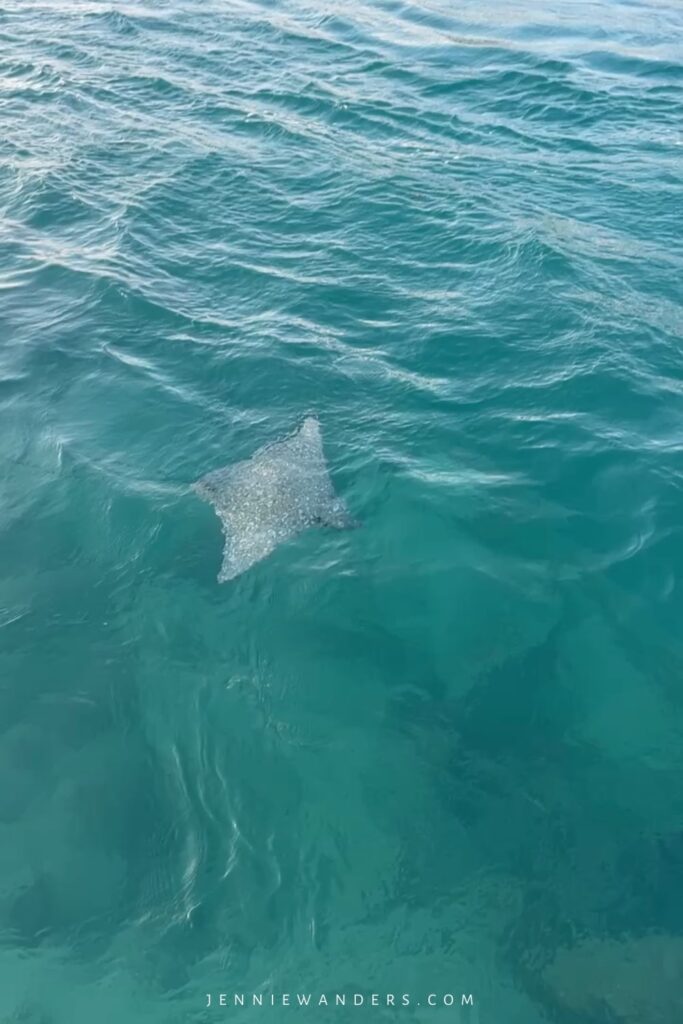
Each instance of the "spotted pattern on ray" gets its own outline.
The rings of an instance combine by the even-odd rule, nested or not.
[[[212,504],[221,522],[225,538],[223,558],[218,580],[224,582],[235,578],[270,554],[276,547],[309,527],[326,526],[342,529],[354,525],[343,500],[336,495],[324,457],[320,424],[316,418],[307,416],[297,433],[261,448],[249,459],[214,471],[201,478],[193,487],[197,493]]]

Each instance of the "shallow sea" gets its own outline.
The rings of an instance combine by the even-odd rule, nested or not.
[[[6,0],[0,19],[0,1018],[13,1024],[207,1024],[214,1021],[409,1021],[466,1024],[670,1024],[683,1017],[683,347],[683,10],[677,0],[362,2]],[[310,412],[319,418],[330,475],[361,527],[305,530],[232,582],[218,583],[223,543],[219,520],[190,487],[199,477],[292,433]],[[410,994],[409,1008],[205,1008],[206,993],[245,993]],[[426,1007],[427,994],[455,994],[456,1007]]]

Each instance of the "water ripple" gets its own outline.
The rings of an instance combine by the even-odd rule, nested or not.
[[[591,1011],[601,970],[620,983],[608,1011],[625,1024],[643,1020],[635,987],[623,982],[621,952],[652,995],[652,1019],[671,1020],[675,999],[653,953],[675,948],[683,912],[680,890],[681,611],[682,277],[682,12],[673,0],[516,3],[233,1],[8,0],[0,14],[0,409],[2,413],[0,769],[14,784],[1,794],[0,1003],[7,1019],[42,1019],[36,984],[52,995],[45,1019],[79,1024],[97,1007],[103,1021],[199,1020],[206,992],[299,985],[381,991],[462,977],[496,1019],[529,1024]],[[214,584],[221,540],[214,518],[191,496],[191,481],[286,434],[313,408],[320,420],[331,473],[363,528],[343,534],[313,530],[227,589]]]

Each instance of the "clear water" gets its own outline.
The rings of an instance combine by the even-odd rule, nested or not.
[[[24,1024],[397,1019],[485,1024],[673,1024],[683,1001],[683,759],[682,524],[683,14],[678,0],[507,3],[288,2],[7,0],[0,15],[0,565],[0,1017]],[[217,584],[223,546],[218,518],[189,488],[200,477],[290,433],[311,411],[319,417],[334,486],[363,525],[354,531],[306,530],[233,582]],[[406,1009],[205,1009],[206,992],[411,993]],[[474,993],[475,1007],[426,1008],[428,993]]]

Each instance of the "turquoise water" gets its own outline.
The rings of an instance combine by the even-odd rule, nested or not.
[[[0,16],[0,458],[0,1019],[25,1024],[398,1020],[493,1024],[674,1024],[683,1003],[683,595],[683,376],[681,296],[683,269],[683,14],[677,0],[489,3],[170,2],[115,4],[94,0],[8,0]],[[293,432],[311,412],[319,418],[330,476],[361,528],[305,531],[233,581],[217,583],[223,544],[219,520],[190,488],[197,479]],[[406,1008],[205,1008],[207,993],[409,993]],[[427,1007],[427,994],[455,993],[456,1007]]]

